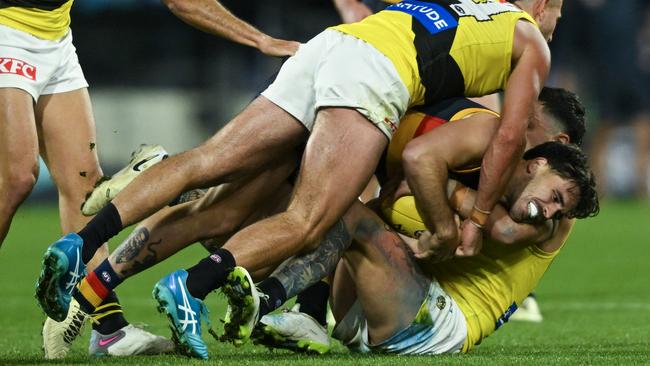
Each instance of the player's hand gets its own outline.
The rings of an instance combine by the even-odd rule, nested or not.
[[[346,23],[354,23],[362,20],[368,16],[373,14],[369,7],[359,1],[348,2],[344,7],[338,9],[343,22]]]
[[[459,244],[460,236],[460,232],[459,228],[460,224],[460,220],[458,216],[454,214],[455,230],[452,235],[446,235],[442,237],[436,233],[432,234],[428,231],[423,232],[418,239],[417,246],[413,251],[416,258],[421,259],[427,258],[430,260],[437,262],[446,260],[454,256],[455,251]]]
[[[468,257],[476,255],[479,253],[482,247],[483,233],[482,231],[467,219],[463,223],[460,239],[460,245],[456,249],[455,255],[458,257]]]
[[[454,256],[454,248],[446,247],[439,238],[427,231],[424,231],[415,243],[415,245],[410,245],[416,259],[425,260],[428,263],[434,263],[441,262]]]
[[[288,56],[293,56],[297,51],[301,43],[294,41],[290,41],[279,39],[267,36],[261,38],[258,44],[258,48],[264,55],[281,57]]]

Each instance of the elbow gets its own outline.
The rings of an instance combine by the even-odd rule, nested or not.
[[[513,234],[514,228],[508,225],[495,224],[491,227],[487,229],[487,237],[491,240],[499,243],[505,245],[512,245],[517,244],[517,240],[515,238]]]
[[[494,139],[494,143],[495,143],[502,147],[508,147],[514,151],[518,151],[522,153],[525,148],[526,143],[525,134],[521,134],[516,131],[510,129],[506,129],[508,130],[498,132]]]
[[[426,160],[427,155],[419,145],[420,144],[408,144],[405,148],[402,153],[402,163],[406,172],[417,172],[419,167],[426,164],[425,160]]]

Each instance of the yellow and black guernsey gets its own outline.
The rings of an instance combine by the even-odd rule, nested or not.
[[[39,38],[49,40],[55,40],[64,36],[68,31],[71,22],[70,15],[70,9],[74,0],[0,0],[0,24],[31,34]]]
[[[417,107],[408,111],[400,121],[400,125],[384,154],[375,173],[381,185],[385,183],[390,179],[396,177],[402,179],[402,153],[406,145],[415,138],[422,135],[443,124],[467,118],[476,113],[487,113],[499,118],[497,113],[477,103],[466,98],[451,98],[434,104]],[[449,171],[450,178],[455,179],[472,188],[477,188],[480,175],[479,166]]]
[[[410,94],[410,106],[429,104],[449,98],[460,96],[483,96],[504,89],[510,73],[515,24],[522,20],[536,24],[533,18],[513,4],[484,0],[408,0],[389,6],[385,10],[372,15],[357,23],[339,25],[332,28],[363,40],[373,46],[390,59]]]

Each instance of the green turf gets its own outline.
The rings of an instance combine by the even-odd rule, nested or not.
[[[650,364],[650,275],[650,204],[632,203],[606,203],[599,218],[580,221],[566,247],[548,272],[538,290],[538,296],[545,318],[542,324],[509,323],[468,355],[435,357],[387,357],[350,355],[339,345],[331,355],[318,358],[296,355],[283,351],[269,352],[262,347],[246,346],[238,349],[207,338],[212,358],[209,364],[234,364],[241,365],[264,364],[284,365],[307,364],[353,364],[372,365],[431,364],[454,365],[505,364],[545,365],[550,364],[599,364],[603,365]],[[40,346],[40,330],[43,317],[33,297],[33,288],[40,266],[40,258],[48,244],[59,237],[57,214],[53,207],[24,207],[18,212],[9,236],[0,252],[0,364],[43,364]],[[129,320],[148,324],[148,330],[169,336],[165,319],[156,313],[150,294],[153,285],[160,277],[174,269],[191,264],[205,253],[200,247],[193,247],[164,263],[137,276],[120,287],[119,292]],[[86,354],[88,328],[83,338],[77,341],[69,358],[59,364],[111,364],[150,365],[207,364],[177,356],[90,359]],[[223,315],[223,301],[217,294],[208,299],[212,319],[220,333],[219,317]]]

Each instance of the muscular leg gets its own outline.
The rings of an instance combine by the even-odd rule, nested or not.
[[[141,222],[128,238],[109,257],[110,266],[124,279],[138,273],[160,262],[196,241],[212,238],[223,241],[249,221],[268,214],[279,205],[286,205],[286,199],[290,192],[290,186],[286,183],[286,179],[295,167],[295,160],[289,157],[280,165],[264,172],[254,179],[240,186],[228,184],[213,188],[201,199],[162,210]]]
[[[344,262],[356,288],[357,295],[368,323],[370,341],[375,344],[387,339],[412,323],[426,296],[430,285],[430,278],[419,269],[406,245],[396,233],[387,230],[384,224],[375,214],[371,214],[359,224],[355,234],[355,241],[344,255]],[[333,300],[335,314],[343,313],[336,307],[349,306],[336,300],[337,291]]]
[[[33,100],[30,94],[22,90],[13,88],[0,88],[0,247],[6,236],[13,217],[18,207],[27,197],[35,184],[38,174],[38,139],[33,107]]]
[[[355,110],[340,108],[327,108],[319,111],[314,129],[307,144],[296,186],[287,211],[274,216],[241,230],[227,242],[224,248],[230,251],[237,260],[237,264],[253,271],[271,265],[277,265],[283,260],[307,247],[313,248],[324,234],[344,213],[357,198],[372,176],[380,156],[387,143],[385,136],[371,123]]]
[[[206,187],[236,180],[256,173],[267,164],[292,152],[294,148],[304,141],[306,133],[302,125],[289,114],[262,96],[258,98],[214,136],[201,146],[165,160],[144,172],[120,193],[116,197],[113,202],[118,211],[124,227],[148,216],[164,206],[182,192],[193,188]]]
[[[96,141],[95,124],[90,101],[87,89],[83,88],[75,91],[41,96],[35,108],[41,154],[48,167],[54,182],[58,190],[60,219],[63,232],[70,232],[80,230],[89,219],[81,214],[80,207],[86,193],[92,191],[94,184],[102,175],[95,146]],[[108,245],[103,245],[99,251],[88,265],[89,270],[94,269],[108,254]]]

